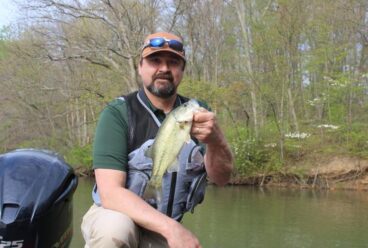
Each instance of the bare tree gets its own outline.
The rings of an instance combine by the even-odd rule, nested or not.
[[[53,61],[78,60],[85,61],[114,71],[119,72],[127,91],[133,91],[139,87],[139,82],[137,79],[137,63],[142,45],[141,42],[144,36],[155,29],[155,24],[157,20],[157,11],[158,1],[141,1],[93,0],[85,2],[74,0],[75,1],[59,0],[35,0],[24,4],[24,7],[36,24],[33,27],[34,31],[45,37],[48,41],[43,49],[47,51],[48,58]]]

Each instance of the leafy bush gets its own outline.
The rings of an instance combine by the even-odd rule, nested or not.
[[[92,168],[92,144],[87,144],[86,146],[80,147],[75,147],[69,150],[65,156],[65,160],[71,165],[74,167],[83,166],[83,167]]]
[[[237,172],[241,175],[247,175],[265,168],[270,159],[270,153],[264,148],[260,142],[258,142],[254,139],[244,139],[240,138],[232,142],[232,146],[234,150],[235,164]]]
[[[344,144],[342,145],[345,145],[348,152],[354,155],[364,158],[368,158],[368,140],[367,125],[365,124],[360,124],[356,123],[348,127],[343,127],[341,131],[342,134],[345,139],[344,140]]]
[[[233,151],[235,159],[235,165],[236,171],[240,176],[244,176],[249,175],[260,170],[267,168],[272,156],[272,151],[264,146],[263,142],[258,141],[249,135],[247,128],[243,127],[235,127],[237,128],[227,129],[226,131],[229,141],[231,147]]]

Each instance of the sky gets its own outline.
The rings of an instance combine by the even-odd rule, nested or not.
[[[15,21],[17,16],[17,10],[14,0],[0,0],[0,27],[11,24],[11,23]]]

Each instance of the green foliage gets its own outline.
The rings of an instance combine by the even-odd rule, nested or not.
[[[262,142],[253,138],[248,135],[248,131],[244,128],[238,126],[234,129],[231,130],[227,129],[227,135],[229,138],[230,145],[233,151],[235,159],[235,166],[237,174],[244,176],[266,169],[270,161],[272,156],[270,150],[267,149]]]
[[[37,138],[32,138],[26,139],[19,143],[16,148],[26,148],[43,149],[50,150],[58,153],[61,151],[57,148],[60,148],[60,140],[59,140],[55,137],[50,136],[44,137],[46,136],[41,136]]]
[[[37,139],[33,139],[25,140],[10,150],[18,148],[24,148],[43,149],[52,151],[63,155],[66,161],[67,162],[74,167],[78,167],[80,166],[88,168],[92,168],[92,144],[88,144],[84,146],[75,146],[69,149],[64,143],[63,145],[62,140],[49,136],[51,137],[40,137]],[[8,151],[3,151],[6,152]]]
[[[368,75],[360,73],[368,70],[363,56],[367,48],[363,35],[366,22],[358,13],[365,13],[368,4],[362,0],[342,1],[294,1],[284,0],[276,2],[252,1],[252,11],[247,11],[249,1],[183,1],[178,10],[173,5],[136,5],[127,12],[118,5],[113,8],[103,1],[97,5],[90,1],[69,9],[67,4],[54,9],[54,4],[45,7],[40,13],[52,13],[59,17],[52,20],[46,15],[46,26],[41,22],[24,26],[24,30],[11,30],[10,26],[0,30],[0,84],[2,91],[0,98],[0,144],[3,151],[16,147],[47,148],[67,155],[68,162],[76,166],[91,167],[91,142],[98,114],[108,101],[121,94],[125,94],[135,89],[134,79],[137,74],[137,67],[133,62],[139,59],[143,38],[148,32],[174,24],[170,29],[184,37],[187,54],[187,65],[186,76],[178,89],[181,94],[207,102],[211,108],[229,140],[235,155],[237,172],[241,174],[282,169],[282,165],[295,163],[311,153],[368,157],[367,150],[368,97],[367,93]],[[300,132],[307,132],[312,135],[305,139],[295,139],[280,136],[296,130]],[[320,124],[333,124],[341,127],[336,130],[316,127]],[[180,20],[170,21],[177,11],[181,13]],[[93,18],[74,18],[86,14],[93,13]],[[37,8],[27,8],[36,12],[42,9]],[[110,16],[122,16],[116,20]],[[60,27],[56,33],[53,27]]]
[[[303,159],[303,157],[310,146],[309,145],[310,138],[305,138],[307,139],[285,139],[285,143],[284,146],[285,152],[284,150],[286,161],[288,161],[290,165],[291,164]]]
[[[217,96],[217,87],[209,82],[199,81],[187,79],[184,79],[180,86],[179,91],[179,93],[185,96],[205,101],[212,107],[215,104]]]
[[[346,147],[347,152],[353,155],[363,158],[367,159],[368,157],[368,126],[367,124],[359,123],[355,123],[350,126],[346,126],[342,127],[340,132],[342,137],[344,137],[344,138],[341,143],[344,147]]]
[[[77,147],[79,146],[74,147],[67,152],[65,156],[65,160],[71,165],[74,167],[78,167],[80,166],[90,168],[92,168],[92,144],[88,144],[88,145],[81,147]]]

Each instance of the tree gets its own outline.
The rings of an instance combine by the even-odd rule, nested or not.
[[[34,31],[45,37],[48,41],[42,49],[46,51],[49,59],[53,61],[78,60],[84,61],[107,68],[120,74],[127,91],[133,91],[139,87],[139,82],[137,79],[137,69],[136,67],[142,45],[141,42],[146,34],[153,31],[156,27],[153,25],[157,20],[157,11],[158,1],[120,1],[114,0],[88,1],[84,3],[80,1],[72,1],[36,0],[24,4],[24,8],[30,11],[32,18],[38,26],[33,26]]]

